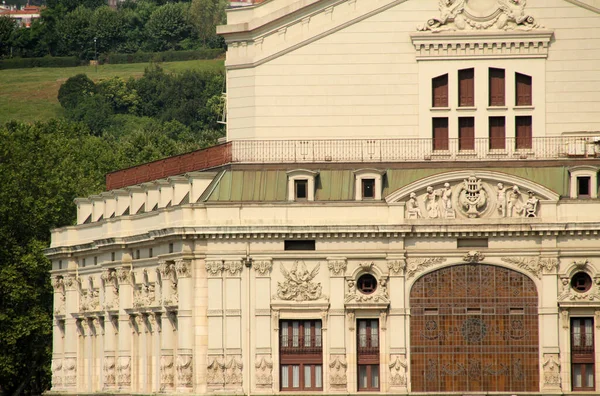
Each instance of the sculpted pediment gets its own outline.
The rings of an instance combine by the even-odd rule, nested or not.
[[[450,219],[501,218],[535,218],[541,216],[541,208],[540,201],[558,201],[559,197],[555,192],[529,180],[498,172],[482,171],[460,171],[435,175],[415,182],[398,190],[386,197],[387,203],[401,202],[405,203],[405,219]]]
[[[527,0],[439,0],[439,8],[440,12],[439,16],[429,19],[426,23],[417,30],[438,32],[448,30],[456,30],[460,31],[469,30],[532,30],[540,27],[532,16],[527,14],[526,10]]]

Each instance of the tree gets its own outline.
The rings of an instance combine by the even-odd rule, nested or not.
[[[135,114],[139,105],[140,99],[135,88],[128,86],[126,81],[119,77],[114,77],[110,79],[102,81],[97,84],[98,94],[104,97],[107,102],[111,105],[112,109],[115,113],[130,113]]]
[[[0,58],[10,53],[10,46],[13,34],[16,29],[16,25],[15,21],[11,18],[7,16],[0,16]]]
[[[93,12],[85,7],[81,6],[66,14],[63,18],[57,22],[57,30],[59,38],[58,53],[61,55],[71,55],[80,57],[82,59],[90,59],[94,52],[93,34],[90,28]]]
[[[107,6],[100,7],[95,10],[90,21],[90,32],[97,40],[97,49],[99,53],[112,51],[118,47],[123,42],[127,39],[126,22],[123,17],[123,13],[118,12]]]
[[[204,46],[210,46],[209,44],[218,40],[218,36],[216,34],[216,26],[220,24],[224,24],[226,21],[225,11],[227,6],[227,1],[221,0],[193,0],[190,9],[190,20],[196,31],[199,39],[201,40]]]
[[[77,106],[80,101],[85,97],[91,96],[97,91],[95,83],[84,74],[78,74],[71,77],[59,88],[58,99],[62,107],[66,109],[71,109]]]
[[[151,15],[145,28],[146,30],[147,46],[150,51],[159,51],[174,50],[178,48],[178,43],[186,37],[190,33],[191,27],[188,22],[186,16],[188,5],[181,3],[168,3],[156,9]]]

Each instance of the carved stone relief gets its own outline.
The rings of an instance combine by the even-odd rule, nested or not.
[[[440,264],[446,261],[446,259],[441,257],[433,257],[431,258],[411,258],[407,259],[407,277],[410,278],[430,267],[435,265]]]
[[[193,356],[190,354],[178,354],[177,358],[176,367],[178,383],[178,386],[185,387],[191,387],[193,379],[193,365],[192,367]]]
[[[343,276],[346,270],[347,266],[347,262],[345,258],[340,258],[338,259],[329,259],[328,262],[328,267],[330,271],[332,276]]]
[[[388,260],[387,262],[387,266],[391,275],[402,275],[406,267],[406,260],[404,259],[398,259],[396,260]]]
[[[502,182],[494,185],[493,181],[485,181],[472,174],[461,182],[457,181],[452,184],[447,182],[440,189],[429,185],[424,192],[412,191],[405,205],[406,219],[417,219],[421,218],[434,219],[478,218],[484,217],[495,218],[511,217],[516,218],[530,218],[539,216],[539,199],[532,190],[522,194],[520,187],[515,185],[507,189]]]
[[[526,0],[439,0],[439,4],[440,16],[427,21],[425,25],[417,28],[421,31],[430,31],[434,32],[460,30],[532,30],[540,27],[535,21],[533,17],[525,13]]]
[[[347,363],[344,355],[331,355],[330,358],[329,369],[330,367],[330,384],[332,388],[337,389],[345,389],[347,385]]]
[[[81,290],[80,295],[80,311],[96,311],[100,309],[99,293],[98,289],[94,287],[93,277],[89,276],[87,279],[87,287]]]
[[[243,376],[242,372],[243,366],[241,356],[233,356],[225,365],[225,384],[236,385],[242,386]]]
[[[596,276],[593,280],[591,287],[588,291],[584,292],[580,292],[573,289],[571,285],[571,280],[567,277],[561,277],[561,283],[562,287],[559,293],[558,297],[558,301],[589,301],[600,300],[600,276]]]
[[[104,302],[104,309],[107,310],[119,309],[119,286],[117,276],[117,271],[113,268],[103,270],[101,277],[104,283],[104,289],[105,293]]]
[[[273,365],[270,356],[257,356],[257,359],[255,363],[256,375],[256,386],[262,388],[271,388],[273,380],[272,371]]]
[[[207,384],[210,386],[223,386],[225,382],[224,372],[225,368],[223,361],[224,360],[222,356],[218,356],[216,357],[209,357],[209,362],[207,366]]]
[[[554,388],[560,388],[561,384],[560,371],[561,364],[560,366],[559,354],[544,354],[543,370],[544,374],[544,386]]]
[[[174,386],[174,357],[171,355],[162,355],[160,361],[160,386],[161,392],[168,389],[172,389]]]
[[[129,284],[131,281],[131,272],[129,267],[119,267],[117,270],[117,277],[119,284]]]
[[[390,385],[393,387],[406,387],[407,383],[406,376],[406,372],[407,368],[406,359],[404,355],[390,356],[390,362],[389,366],[390,374]]]
[[[64,380],[65,386],[69,387],[76,386],[77,374],[77,359],[74,357],[69,357],[64,359],[63,367],[64,373]]]
[[[551,272],[558,268],[558,259],[554,258],[545,258],[537,256],[530,257],[508,257],[502,258],[502,261],[512,264],[529,272],[541,280],[542,275],[544,271]]]
[[[52,361],[51,371],[52,373],[52,388],[55,389],[62,387],[63,383],[63,362],[62,358],[54,358]]]
[[[142,281],[139,285],[135,285],[133,300],[133,307],[149,307],[155,305],[155,300],[156,296],[155,289],[155,283],[148,280],[148,272],[144,269],[142,276]]]
[[[66,291],[65,288],[64,280],[63,276],[56,276],[52,286],[57,294],[56,305],[54,308],[54,313],[57,315],[65,314]]]
[[[209,276],[220,276],[223,269],[223,261],[219,260],[210,260],[205,262],[205,268]]]
[[[116,366],[115,356],[104,356],[103,368],[104,386],[106,388],[112,388],[116,386],[116,374],[115,370]]]
[[[161,296],[162,304],[166,306],[172,306],[178,304],[178,278],[176,265],[174,262],[161,261],[159,264],[159,271],[163,284],[161,292]]]
[[[191,260],[185,259],[178,259],[176,260],[175,261],[175,268],[177,275],[178,278],[186,278],[191,277]]]
[[[281,272],[285,279],[285,282],[278,282],[277,294],[273,298],[284,300],[307,301],[316,300],[322,297],[322,287],[320,282],[312,282],[320,270],[320,265],[318,262],[310,272],[303,261],[295,261],[290,270],[288,272],[282,262],[280,266]]]
[[[389,303],[389,295],[387,285],[388,279],[383,277],[379,277],[373,274],[377,280],[377,286],[374,292],[369,294],[365,294],[358,290],[355,279],[347,279],[347,291],[345,295],[345,303],[355,302],[359,303],[364,302]]]
[[[242,262],[239,260],[234,260],[232,261],[225,261],[223,268],[224,272],[228,273],[231,276],[238,276],[241,274],[243,266]]]
[[[485,259],[485,255],[478,251],[470,251],[463,257],[463,261],[471,263],[477,263],[482,261]]]
[[[131,383],[131,361],[130,363],[131,358],[128,356],[122,356],[118,358],[117,371],[118,386],[122,388],[126,388],[130,387]]]
[[[269,274],[272,268],[272,260],[268,260],[264,259],[266,260],[258,260],[254,261],[253,266],[256,272],[262,276],[265,276]]]

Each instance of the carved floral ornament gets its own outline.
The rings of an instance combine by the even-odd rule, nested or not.
[[[440,16],[427,21],[426,24],[418,28],[417,30],[437,32],[449,30],[456,30],[460,31],[469,30],[529,30],[536,29],[540,27],[532,16],[526,14],[525,8],[527,4],[527,0],[439,0],[439,4]]]
[[[543,272],[551,272],[557,269],[559,263],[557,258],[552,258],[536,256],[530,256],[528,257],[508,257],[502,258],[502,261],[516,266],[532,274],[539,279],[541,279]]]
[[[407,365],[405,356],[396,356],[392,356],[390,360],[389,366],[390,374],[390,385],[393,387],[406,387],[407,383],[406,378]]]
[[[544,385],[547,387],[551,387],[560,388],[561,384],[560,371],[561,366],[559,356],[558,354],[544,354],[543,370],[544,372]]]
[[[346,388],[347,382],[347,363],[345,360],[345,356],[341,355],[331,355],[330,360],[329,366],[330,370],[330,380],[329,382],[332,388]]]

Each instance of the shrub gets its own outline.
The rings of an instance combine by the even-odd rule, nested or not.
[[[58,57],[46,56],[39,58],[15,58],[0,60],[0,69],[15,69],[39,67],[75,67],[81,65],[81,61],[76,57]]]
[[[183,51],[149,52],[138,52],[130,54],[118,54],[116,53],[102,54],[99,58],[100,63],[116,64],[135,63],[147,63],[151,61],[156,62],[168,62],[194,60],[214,59],[223,54],[224,50],[219,48],[215,49],[204,48],[199,50]]]
[[[61,86],[58,93],[58,99],[62,107],[68,109],[74,109],[83,99],[92,95],[96,92],[96,87],[93,81],[84,74],[78,74],[72,77],[71,77],[63,84]]]

